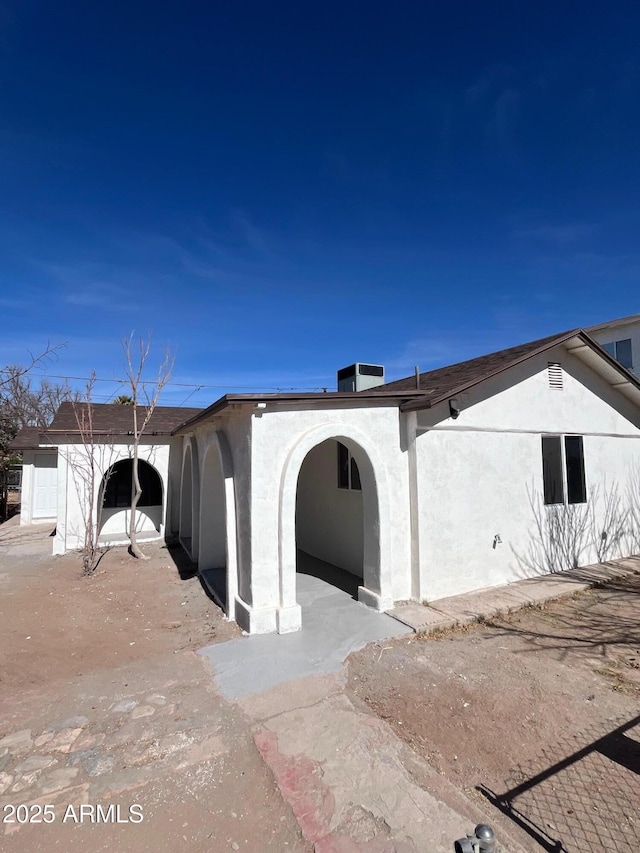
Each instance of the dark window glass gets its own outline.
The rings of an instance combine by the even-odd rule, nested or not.
[[[545,505],[564,503],[562,465],[562,450],[560,436],[542,436],[542,445],[543,474],[544,492],[544,501]]]
[[[351,489],[356,490],[361,490],[361,484],[358,466],[354,458],[351,456]]]
[[[632,369],[633,366],[632,361],[631,339],[627,339],[616,342],[615,348],[616,352],[615,356],[622,365],[628,369]]]
[[[103,508],[126,508],[131,505],[133,472],[133,460],[127,459],[116,463],[108,472],[106,487],[104,491]],[[158,506],[162,505],[162,487],[160,478],[156,471],[147,462],[139,460],[139,475],[142,493],[138,503],[138,507]]]
[[[602,345],[604,350],[614,358],[616,357],[616,352],[615,343],[611,342],[612,343],[607,343]]]
[[[583,449],[583,440],[581,436],[567,436],[565,439],[565,449],[567,480],[567,491],[568,503],[573,504],[586,502],[586,488]]]
[[[349,488],[349,452],[347,447],[338,442],[337,444],[338,450],[338,488],[347,489]]]

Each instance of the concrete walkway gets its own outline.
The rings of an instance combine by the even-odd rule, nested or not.
[[[503,586],[484,589],[461,595],[440,599],[425,605],[414,602],[401,603],[389,611],[390,615],[415,631],[427,634],[473,623],[480,619],[484,620],[531,605],[537,605],[587,590],[595,585],[640,572],[640,556],[625,559],[594,564],[586,567],[516,581]]]
[[[425,606],[413,602],[396,606],[390,615],[377,614],[358,604],[346,590],[337,589],[317,575],[298,575],[298,597],[303,609],[303,630],[295,634],[246,637],[203,649],[201,653],[211,664],[219,692],[242,709],[253,725],[254,741],[296,817],[305,839],[313,844],[314,853],[444,853],[451,850],[454,841],[488,818],[484,807],[453,786],[402,742],[384,721],[356,703],[345,690],[344,662],[349,654],[369,642],[400,636],[410,630],[424,632],[441,630],[579,592],[597,584],[640,571],[640,558],[632,558],[543,577],[521,580],[506,586],[440,600]],[[515,853],[530,850],[530,839],[494,812],[491,818],[501,849]]]
[[[451,853],[454,841],[488,818],[486,805],[470,800],[402,742],[386,722],[355,703],[344,691],[344,674],[309,677],[280,685],[265,693],[240,699],[239,705],[255,726],[254,742],[274,776],[283,797],[291,807],[306,840],[312,843],[315,853]],[[529,849],[516,838],[512,827],[503,817],[492,814],[490,819],[500,843],[499,850],[520,853]]]
[[[276,685],[304,677],[342,671],[343,664],[348,655],[370,642],[410,634],[407,626],[385,614],[377,613],[354,600],[350,594],[317,577],[306,574],[297,574],[297,596],[302,609],[303,630],[293,633],[244,636],[221,644],[215,644],[202,649],[200,653],[214,666],[216,686],[224,697],[232,700],[268,690]]]

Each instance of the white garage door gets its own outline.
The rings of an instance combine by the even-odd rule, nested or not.
[[[57,513],[57,454],[38,454],[35,456],[34,489],[33,518],[55,518]]]

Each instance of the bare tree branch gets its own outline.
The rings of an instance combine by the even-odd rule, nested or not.
[[[20,378],[28,374],[36,365],[41,364],[56,354],[61,349],[67,347],[64,343],[52,345],[48,342],[46,348],[38,355],[33,355],[28,349],[29,360],[26,364],[19,367],[7,367],[0,369],[0,391],[2,391],[5,385],[17,378]]]
[[[99,537],[101,525],[103,499],[98,500],[96,505],[97,491],[101,484],[104,491],[107,482],[109,467],[104,458],[105,451],[102,447],[99,461],[96,452],[94,425],[93,390],[96,380],[96,375],[93,371],[82,395],[76,395],[71,401],[80,438],[80,450],[79,457],[73,452],[67,451],[67,463],[73,470],[73,480],[78,494],[83,526],[83,539],[82,556],[83,574],[88,575],[93,573],[101,558],[104,549],[99,547]],[[96,509],[94,518],[94,505]]]
[[[142,492],[139,476],[139,449],[140,441],[150,421],[164,387],[171,378],[174,362],[174,358],[169,347],[164,349],[163,358],[154,381],[144,381],[144,371],[151,348],[151,337],[145,338],[139,337],[136,342],[133,331],[130,336],[121,341],[125,358],[125,373],[129,387],[132,401],[133,427],[133,469],[131,509],[129,531],[130,544],[129,551],[137,559],[148,559],[138,546],[136,527],[136,511]]]

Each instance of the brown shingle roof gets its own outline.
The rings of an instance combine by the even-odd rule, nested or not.
[[[27,426],[20,429],[12,441],[10,442],[9,447],[12,450],[23,450],[37,448],[39,444],[39,439],[40,429],[37,427],[31,427]]]
[[[586,330],[588,333],[595,332],[606,329],[610,327],[615,327],[628,325],[640,321],[640,314],[633,314],[635,315],[630,315],[588,327]]]
[[[499,351],[427,372],[421,373],[419,389],[430,402],[441,399],[512,366],[522,360],[543,351],[580,333],[580,330],[572,330]],[[416,380],[415,375],[376,387],[370,391],[416,392]]]
[[[309,402],[332,405],[338,400],[365,399],[386,399],[397,403],[402,410],[426,408],[460,391],[509,368],[530,357],[579,335],[608,360],[615,364],[580,328],[547,337],[455,364],[420,374],[420,388],[416,389],[415,375],[359,392],[338,392],[293,394],[289,393],[250,395],[226,395],[208,408],[200,412],[192,421],[181,426],[188,427],[217,413],[233,403],[280,402]],[[181,430],[177,427],[174,434]]]
[[[128,405],[110,404],[92,404],[93,412],[93,429],[95,434],[128,435],[133,431],[133,407]],[[146,429],[145,434],[164,434],[169,435],[182,423],[192,418],[202,410],[198,408],[189,408],[157,406]],[[64,402],[60,406],[50,427],[45,431],[50,437],[54,434],[64,432],[78,432],[78,422],[76,418],[76,409],[79,414],[87,410],[87,403],[74,404],[70,402]],[[138,406],[138,418],[144,415],[144,407]]]

